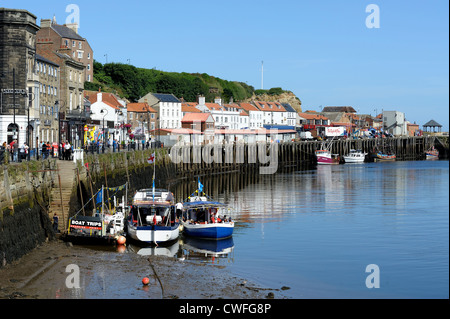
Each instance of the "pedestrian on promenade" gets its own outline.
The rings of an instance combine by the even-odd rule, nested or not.
[[[45,142],[42,142],[41,148],[42,156],[44,160],[47,158],[47,148]]]
[[[66,140],[64,147],[65,150],[64,155],[65,153],[64,159],[66,160],[70,160],[71,152],[71,146],[69,142],[67,141]]]
[[[15,139],[12,143],[13,160],[14,162],[18,162],[18,151],[19,147],[17,139]]]
[[[51,156],[52,147],[49,141],[48,140],[46,144],[47,152],[47,157]]]

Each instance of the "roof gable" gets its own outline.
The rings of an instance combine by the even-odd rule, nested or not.
[[[62,25],[53,24],[52,23],[51,28],[63,38],[69,38],[69,39],[85,41],[86,40],[74,31],[66,26]]]

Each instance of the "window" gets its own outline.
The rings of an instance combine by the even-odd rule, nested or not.
[[[79,49],[82,49],[82,42],[79,42]]]
[[[76,41],[72,41],[72,47],[75,47],[76,45]]]
[[[78,58],[82,59],[83,57],[83,52],[80,52],[79,50],[78,54]]]
[[[87,70],[90,70],[91,69],[90,64],[87,64]]]
[[[65,41],[64,39],[64,46],[66,47],[70,46],[69,45],[67,38]]]
[[[90,59],[91,57],[90,52],[89,54],[88,52],[87,59]]]

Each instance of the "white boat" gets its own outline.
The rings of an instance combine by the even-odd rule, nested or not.
[[[352,149],[349,154],[348,154],[343,157],[346,164],[347,163],[363,163],[367,154],[368,153],[364,153],[360,150],[356,150]]]
[[[132,207],[126,223],[127,234],[133,239],[139,242],[156,245],[176,240],[179,236],[179,223],[176,217],[175,211],[175,207],[173,203],[173,194],[167,190],[163,189],[141,189],[134,195]]]

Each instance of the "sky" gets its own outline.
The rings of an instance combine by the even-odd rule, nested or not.
[[[102,63],[109,62],[130,63],[138,67],[176,72],[205,73],[227,80],[247,83],[256,89],[278,87],[294,92],[302,102],[302,109],[319,111],[326,106],[353,106],[358,113],[375,115],[385,111],[405,112],[406,119],[421,126],[432,119],[443,125],[443,131],[449,131],[449,2],[445,0],[413,0],[407,1],[385,0],[319,0],[315,1],[281,0],[228,0],[224,1],[182,0],[148,1],[88,0],[0,0],[0,7],[25,9],[37,16],[37,20],[56,18],[58,24],[79,21],[79,34],[87,39],[94,51],[94,59]],[[262,60],[264,64],[264,80],[262,84]]]

